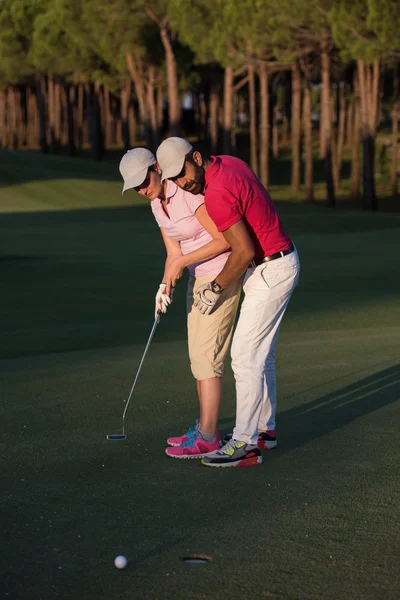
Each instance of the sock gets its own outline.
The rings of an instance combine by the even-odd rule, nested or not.
[[[266,433],[271,436],[274,437],[275,437],[275,430],[266,430]]]
[[[211,442],[215,440],[216,434],[214,433],[208,433],[204,432],[201,430],[199,430],[199,431],[201,435],[204,440],[205,441],[210,443]]]

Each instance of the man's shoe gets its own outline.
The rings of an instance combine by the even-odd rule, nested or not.
[[[241,441],[232,439],[219,449],[202,457],[202,464],[211,467],[236,467],[257,466],[263,462],[259,448]]]
[[[187,437],[185,441],[181,445],[173,447],[168,447],[165,451],[167,455],[173,458],[188,459],[195,459],[202,458],[206,453],[211,453],[220,448],[220,435],[217,431],[214,441],[208,442],[203,438],[198,429],[191,435]]]
[[[169,437],[167,440],[167,444],[170,446],[175,447],[180,445],[186,441],[187,437],[190,437],[198,430],[199,420],[198,418],[195,423],[195,425],[188,429],[188,431],[184,434],[180,436],[174,437]]]
[[[259,432],[257,445],[259,449],[267,449],[269,450],[274,448],[277,447],[278,443],[277,444],[276,436],[273,436],[269,434],[265,431],[260,431],[262,432]]]
[[[260,449],[271,449],[276,448],[278,444],[275,436],[271,436],[271,435],[264,431],[260,431],[258,435],[258,439],[257,446]],[[222,444],[224,444],[232,439],[233,433],[229,433],[224,436]]]

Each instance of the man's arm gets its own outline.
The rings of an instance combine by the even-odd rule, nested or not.
[[[240,278],[247,268],[249,263],[253,259],[255,252],[253,244],[243,220],[240,220],[223,232],[224,237],[231,247],[231,253],[223,269],[216,278],[216,282],[224,289],[236,280]]]

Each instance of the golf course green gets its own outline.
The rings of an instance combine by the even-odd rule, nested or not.
[[[0,579],[3,598],[94,600],[145,599],[176,600],[253,599],[394,600],[400,597],[400,468],[399,404],[400,396],[400,213],[366,213],[279,201],[277,205],[286,228],[298,247],[302,269],[299,283],[283,322],[277,350],[278,410],[278,449],[263,452],[264,465],[253,469],[207,469],[195,460],[175,460],[165,456],[166,437],[183,433],[198,417],[195,387],[187,358],[185,307],[186,276],[179,282],[172,306],[161,319],[139,377],[127,415],[127,441],[109,442],[104,435],[121,432],[122,412],[154,320],[154,299],[163,270],[164,246],[147,200],[132,193],[123,197],[117,159],[98,164],[88,160],[0,150],[0,261],[1,305],[0,316],[1,528]],[[234,379],[227,360],[220,425],[223,434],[233,430],[235,411]],[[191,554],[209,557],[207,564],[187,564],[180,559]],[[129,565],[121,571],[113,565],[116,555],[126,555]]]

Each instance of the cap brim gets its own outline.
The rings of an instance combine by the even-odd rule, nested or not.
[[[122,196],[129,189],[135,188],[136,187],[140,185],[145,181],[149,167],[146,167],[124,182],[123,190],[122,192]]]
[[[164,170],[163,170],[161,175],[161,179],[162,183],[165,179],[173,178],[171,177],[175,177],[182,171],[185,161],[186,157],[184,155],[181,159],[177,159],[174,164],[169,166]]]

